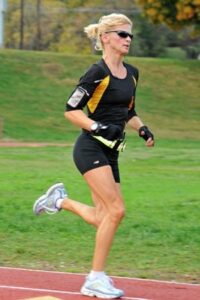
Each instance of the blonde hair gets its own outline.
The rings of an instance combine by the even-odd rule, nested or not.
[[[115,26],[128,24],[132,26],[132,22],[128,17],[123,14],[112,13],[112,14],[107,15],[100,18],[98,23],[89,25],[84,28],[84,32],[86,33],[88,38],[95,41],[95,50],[103,50],[103,45],[101,41],[101,34],[102,34],[113,29]]]

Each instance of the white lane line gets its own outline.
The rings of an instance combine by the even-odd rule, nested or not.
[[[76,292],[63,291],[59,290],[44,289],[40,288],[30,288],[28,287],[14,286],[0,285],[0,290],[1,288],[4,289],[10,289],[26,291],[33,291],[49,293],[54,293],[65,294],[69,294],[80,295],[80,293]]]
[[[38,288],[33,288],[17,286],[14,286],[0,285],[0,289],[10,289],[14,290],[29,291],[42,292],[49,293],[64,294],[73,295],[77,295],[82,296],[82,294],[78,292],[63,291],[57,290],[44,289]],[[124,297],[121,299],[128,300],[150,300],[152,299],[141,298],[125,297]]]
[[[195,286],[200,287],[200,284],[192,283],[188,283],[172,281],[167,281],[161,280],[151,279],[135,278],[118,276],[110,275],[110,277],[121,279],[147,282],[151,282],[167,284],[178,285]],[[32,272],[36,272],[54,274],[63,274],[77,276],[86,276],[89,274],[80,273],[76,273],[57,271],[51,271],[35,269],[16,268],[14,267],[0,267],[0,269],[17,270]]]

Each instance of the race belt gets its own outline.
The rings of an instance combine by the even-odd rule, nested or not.
[[[124,139],[118,139],[113,141],[106,139],[101,136],[92,135],[94,138],[98,140],[105,145],[110,148],[118,151],[123,152],[126,146],[126,140]]]

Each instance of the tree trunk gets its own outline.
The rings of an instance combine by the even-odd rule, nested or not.
[[[20,3],[20,13],[21,11],[20,20],[20,41],[19,48],[22,49],[24,48],[24,0],[21,0]]]

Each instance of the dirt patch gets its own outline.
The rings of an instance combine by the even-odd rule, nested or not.
[[[64,147],[68,147],[73,145],[74,144],[66,143],[56,143],[40,142],[25,142],[9,141],[0,141],[0,147],[45,147],[49,146]]]

